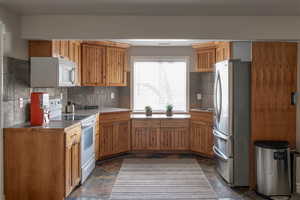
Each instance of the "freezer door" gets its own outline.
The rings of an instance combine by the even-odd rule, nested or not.
[[[227,61],[223,61],[216,64],[216,71],[214,87],[214,112],[215,110],[214,119],[214,128],[226,135],[231,135],[232,133],[231,129],[232,109],[232,86],[233,88],[232,79],[232,63],[231,63]]]
[[[233,169],[233,158],[229,158],[222,154],[218,148],[214,146],[213,149],[214,153],[216,157],[216,169],[219,174],[224,178],[227,183],[232,185],[234,184]]]

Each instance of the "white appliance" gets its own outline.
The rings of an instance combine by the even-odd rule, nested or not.
[[[87,118],[86,118],[81,121],[82,126],[81,145],[81,183],[83,183],[88,177],[92,172],[95,167],[95,127],[96,119],[95,115],[93,115]]]
[[[214,90],[214,128],[213,132],[214,136],[214,143],[213,150],[217,159],[217,166],[216,168],[218,172],[230,186],[249,186],[249,156],[250,134],[250,62],[243,62],[240,60],[229,60],[216,63],[216,68]]]
[[[74,62],[60,58],[46,57],[31,57],[31,87],[58,87],[75,86],[75,69],[76,65]]]

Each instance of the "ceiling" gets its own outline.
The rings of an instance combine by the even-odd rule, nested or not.
[[[224,16],[300,16],[300,0],[0,0],[0,5],[3,5],[9,9],[23,15],[48,14],[70,14],[121,15],[147,15],[151,16],[155,15],[162,16]]]
[[[111,41],[125,43],[129,44],[132,46],[192,46],[192,44],[198,43],[202,43],[212,41],[210,40],[200,40],[182,39],[120,39],[116,40],[108,40]]]

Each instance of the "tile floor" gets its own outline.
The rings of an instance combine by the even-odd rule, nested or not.
[[[139,157],[146,158],[196,158],[208,179],[218,196],[218,200],[262,200],[264,199],[256,195],[254,191],[249,191],[248,188],[232,188],[228,187],[226,183],[219,176],[216,172],[214,166],[214,162],[213,160],[189,154],[127,154],[120,157],[115,158],[103,161],[98,161],[95,169],[91,175],[84,184],[75,189],[66,200],[108,200],[110,196],[111,190],[117,176],[123,160],[125,158]],[[294,196],[290,199],[296,200],[300,200],[300,196]],[[278,199],[289,199],[284,197]]]

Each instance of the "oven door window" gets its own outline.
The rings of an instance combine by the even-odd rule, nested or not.
[[[83,137],[85,138],[83,138],[84,146],[84,150],[86,150],[90,148],[93,144],[93,131],[94,131],[92,126],[90,127],[88,127],[83,130],[84,131],[83,135],[84,133]]]

